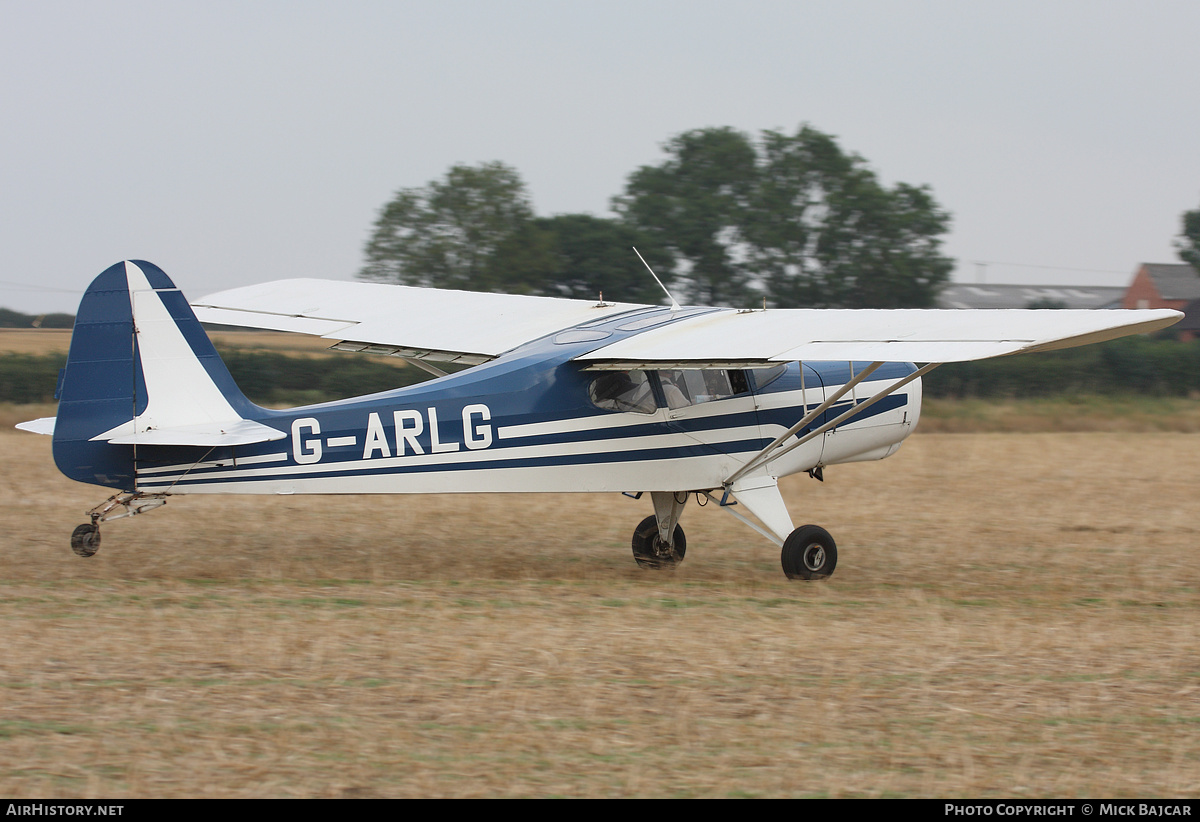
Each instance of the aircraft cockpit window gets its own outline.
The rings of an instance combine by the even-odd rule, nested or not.
[[[673,369],[658,371],[660,383],[669,408],[676,409],[707,402],[723,399],[747,392],[749,388],[744,372],[738,370],[716,369]]]
[[[787,364],[786,363],[766,368],[761,368],[753,369],[754,376],[757,389],[760,390],[773,381],[784,374],[787,369]]]
[[[647,372],[635,370],[605,373],[593,381],[589,387],[589,396],[593,404],[600,408],[607,410],[652,414],[656,409],[656,404]]]

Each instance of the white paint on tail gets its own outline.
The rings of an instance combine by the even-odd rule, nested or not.
[[[133,419],[92,438],[117,443],[197,445],[240,444],[284,438],[284,433],[241,417],[229,403],[194,352],[157,292],[137,265],[127,261],[125,265],[139,356],[146,387],[147,404],[143,412]]]

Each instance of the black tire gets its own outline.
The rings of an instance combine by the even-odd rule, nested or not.
[[[652,515],[642,521],[633,534],[632,545],[633,554],[639,566],[645,568],[674,570],[684,558],[686,551],[686,540],[683,529],[677,524],[674,530],[674,548],[663,543],[659,536],[657,518]]]
[[[90,523],[77,526],[72,533],[70,541],[71,547],[74,553],[81,557],[91,557],[99,550],[101,542],[101,536],[97,525]]]
[[[826,530],[818,526],[809,524],[799,527],[792,532],[784,543],[781,554],[781,561],[784,572],[789,579],[802,579],[806,580],[823,579],[831,575],[836,567],[837,559],[837,549],[834,540]]]

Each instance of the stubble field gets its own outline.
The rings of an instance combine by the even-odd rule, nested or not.
[[[177,497],[159,511],[105,525],[101,552],[87,561],[71,554],[66,537],[105,492],[60,478],[50,461],[49,437],[0,432],[5,497],[0,544],[0,795],[15,797],[798,796],[1194,797],[1200,795],[1200,525],[1200,439],[1188,434],[917,434],[889,461],[829,468],[824,485],[803,477],[784,481],[794,520],[824,524],[839,541],[839,570],[824,583],[788,582],[780,570],[776,548],[712,505],[685,511],[689,556],[677,573],[640,571],[630,556],[629,535],[651,505],[616,495],[372,497]]]

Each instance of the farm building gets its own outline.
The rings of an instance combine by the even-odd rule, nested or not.
[[[1063,286],[953,283],[942,289],[936,307],[957,309],[1044,308],[1096,309],[1111,308],[1169,308],[1182,311],[1187,315],[1174,329],[1183,341],[1200,338],[1200,274],[1191,265],[1144,263],[1138,268],[1129,287],[1093,286]]]
[[[1176,327],[1181,339],[1190,340],[1200,336],[1200,274],[1192,266],[1185,264],[1161,264],[1145,263],[1140,266],[1121,303],[1121,308],[1170,308],[1182,311],[1187,315]]]
[[[937,307],[959,309],[1058,308],[1085,309],[1118,308],[1127,289],[1119,286],[1056,286],[997,284],[993,285],[954,283],[944,287],[938,298]]]

